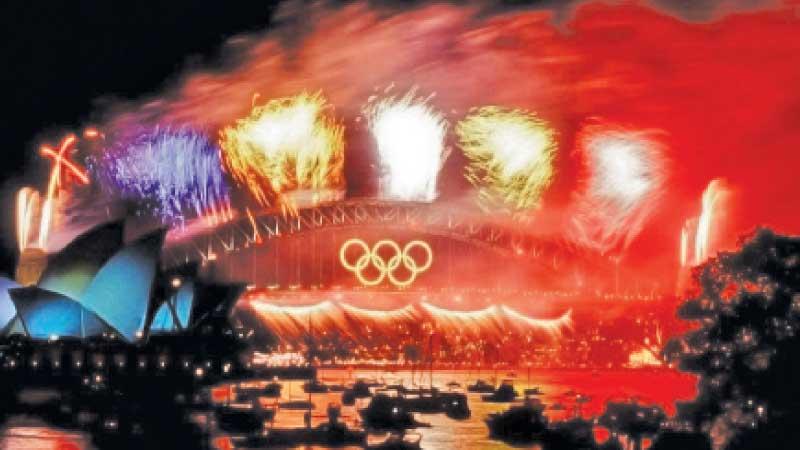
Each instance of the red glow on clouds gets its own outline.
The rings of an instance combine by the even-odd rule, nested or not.
[[[800,231],[800,219],[794,200],[800,193],[794,174],[800,162],[800,95],[796,89],[800,80],[800,39],[796,39],[800,17],[789,5],[727,15],[706,23],[691,23],[642,5],[591,3],[580,6],[566,22],[554,26],[551,11],[518,11],[479,17],[474,9],[447,5],[427,6],[391,14],[360,4],[328,10],[320,6],[310,13],[314,24],[304,31],[279,29],[262,36],[237,38],[230,42],[231,49],[241,55],[238,65],[229,71],[189,73],[168,100],[153,100],[134,115],[118,116],[119,123],[149,117],[218,129],[248,112],[254,92],[265,98],[283,97],[307,90],[322,90],[347,126],[347,184],[351,195],[371,194],[369,164],[352,161],[373,158],[371,144],[356,116],[371,94],[391,84],[437,94],[431,102],[454,122],[463,118],[470,106],[497,105],[534,111],[559,131],[555,183],[545,195],[540,216],[531,226],[545,233],[560,229],[569,220],[570,202],[578,186],[579,164],[573,154],[578,130],[595,118],[639,130],[660,130],[670,169],[662,196],[637,237],[633,235],[624,260],[630,271],[662,279],[677,267],[680,230],[686,218],[699,215],[701,193],[711,179],[724,178],[734,190],[733,209],[721,247],[731,245],[739,235],[762,223],[790,233]],[[459,200],[468,188],[462,177],[463,160],[456,157],[449,160],[443,172],[442,201]]]

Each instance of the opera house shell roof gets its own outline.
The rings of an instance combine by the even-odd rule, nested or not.
[[[136,342],[148,333],[172,333],[188,329],[208,312],[211,305],[234,301],[240,291],[229,286],[218,292],[225,298],[203,299],[208,295],[200,290],[213,291],[213,285],[204,285],[195,280],[196,270],[180,274],[186,278],[162,273],[158,269],[159,258],[164,237],[164,230],[145,235],[127,244],[123,240],[124,231],[122,222],[114,222],[97,227],[81,235],[57,254],[52,255],[37,285],[24,287],[7,278],[0,278],[0,327],[6,335],[19,334],[35,339],[49,339],[64,337],[84,338],[115,335],[128,342]]]

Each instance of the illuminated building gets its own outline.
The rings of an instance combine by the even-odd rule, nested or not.
[[[157,268],[165,231],[161,230],[147,234],[127,244],[123,244],[123,223],[113,222],[92,229],[78,237],[60,251],[52,256],[37,285],[22,287],[14,281],[5,279],[0,284],[0,329],[4,329],[6,335],[21,335],[34,340],[51,340],[55,338],[118,338],[127,343],[146,342],[150,332],[161,334],[187,333],[196,326],[212,319],[216,308],[222,308],[227,312],[240,291],[240,286],[210,285],[196,281],[196,266],[163,272]]]

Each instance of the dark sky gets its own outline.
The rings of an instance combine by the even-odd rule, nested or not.
[[[362,3],[331,0],[326,6],[308,7],[315,2],[298,0],[277,15],[275,1],[231,2],[194,0],[47,2],[43,0],[0,0],[0,77],[4,160],[0,164],[0,204],[6,212],[0,221],[0,272],[11,273],[16,259],[12,195],[23,182],[42,189],[50,165],[36,154],[41,142],[55,143],[66,133],[98,121],[108,126],[98,114],[127,102],[139,113],[212,130],[242,115],[255,92],[272,97],[295,95],[299,88],[323,90],[340,117],[352,120],[376,86],[419,86],[422,92],[436,93],[436,107],[449,111],[490,104],[518,107],[541,113],[562,135],[558,180],[544,201],[556,219],[544,225],[559,227],[579,182],[573,150],[575,132],[590,118],[599,117],[640,130],[662,130],[671,165],[666,197],[628,253],[632,262],[675,264],[680,231],[686,219],[698,216],[702,191],[714,177],[727,181],[735,195],[727,232],[718,234],[731,240],[761,224],[795,234],[800,222],[793,201],[800,189],[793,174],[798,164],[800,98],[794,88],[800,79],[797,38],[798,9],[766,0],[617,2],[570,0],[473,2],[489,8],[481,15],[459,3],[428,5],[424,2],[378,0]],[[232,36],[268,29],[273,32],[241,39],[222,50],[222,44]],[[461,165],[450,164],[449,180],[461,180]],[[145,107],[143,100],[165,98],[159,107]],[[655,274],[670,273],[670,267],[649,265]],[[276,16],[288,26],[277,27]]]
[[[158,90],[188,64],[214,65],[221,44],[232,35],[267,28],[275,8],[275,1],[231,2],[203,0],[112,1],[104,0],[61,1],[27,0],[3,0],[0,4],[0,85],[6,91],[2,94],[0,132],[4,140],[0,170],[3,196],[0,200],[5,211],[0,232],[3,237],[0,249],[0,272],[12,273],[15,260],[11,188],[23,182],[38,183],[47,167],[35,154],[40,139],[52,136],[55,140],[65,131],[71,130],[91,120],[102,98],[133,99]]]

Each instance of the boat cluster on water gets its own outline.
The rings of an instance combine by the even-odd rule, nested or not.
[[[546,439],[551,428],[544,413],[546,407],[538,398],[542,393],[539,388],[525,389],[521,395],[509,379],[497,384],[481,380],[463,388],[458,382],[451,382],[443,389],[432,386],[413,387],[358,378],[349,384],[326,384],[315,378],[302,383],[302,390],[306,398],[285,400],[284,384],[278,380],[244,381],[216,387],[216,398],[208,426],[214,429],[213,434],[226,436],[228,446],[235,448],[251,448],[281,446],[317,445],[326,447],[355,446],[374,449],[420,449],[421,435],[413,430],[431,426],[417,418],[417,414],[442,414],[453,420],[465,420],[471,417],[469,402],[470,397],[478,401],[511,404],[510,408],[500,413],[490,414],[485,420],[492,438],[514,443],[523,443]],[[276,416],[287,410],[304,411],[304,426],[290,428],[277,425]],[[312,400],[312,394],[326,394],[322,396],[328,403],[324,421],[312,427],[312,420],[318,407]],[[349,421],[342,421],[342,406],[353,407],[358,416]],[[556,405],[556,411],[564,406]]]

